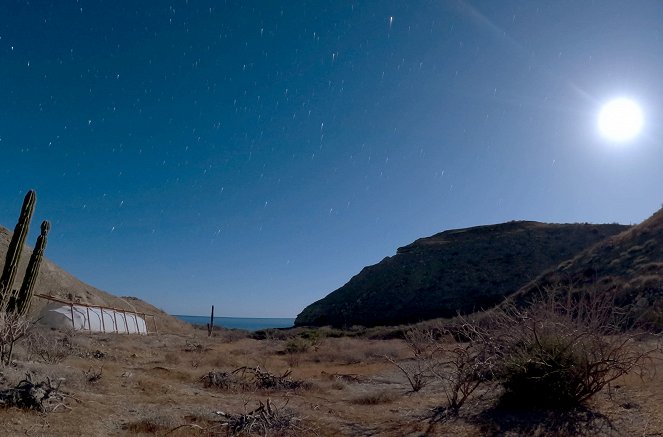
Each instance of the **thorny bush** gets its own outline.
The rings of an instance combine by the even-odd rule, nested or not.
[[[612,381],[633,371],[644,371],[656,348],[646,348],[636,340],[644,334],[631,328],[627,315],[614,305],[613,293],[599,291],[592,288],[580,290],[554,288],[544,291],[530,305],[522,307],[509,303],[489,312],[482,322],[470,323],[466,322],[461,325],[462,334],[476,344],[480,344],[489,361],[493,364],[491,371],[504,388],[503,403],[554,408],[577,406],[599,392]]]
[[[477,317],[471,318],[459,317],[452,326],[414,327],[404,337],[412,352],[411,359],[398,362],[391,358],[385,357],[406,376],[413,392],[418,391],[433,381],[440,383],[447,401],[445,414],[455,414],[483,383],[498,383],[504,388],[501,402],[505,404],[554,408],[574,407],[590,398],[616,379],[632,372],[644,372],[658,346],[646,348],[646,343],[637,341],[646,333],[636,331],[630,323],[628,316],[614,305],[614,294],[590,289],[579,290],[554,288],[544,291],[526,306],[508,302]]]

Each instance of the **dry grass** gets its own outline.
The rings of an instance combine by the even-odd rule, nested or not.
[[[356,405],[377,405],[390,403],[394,402],[398,398],[398,394],[394,392],[383,390],[377,392],[365,394],[352,399],[350,402]]]
[[[19,342],[14,353],[15,365],[0,369],[0,388],[15,386],[29,371],[42,380],[60,381],[63,390],[80,400],[46,415],[14,409],[0,409],[0,435],[227,435],[228,425],[222,424],[252,412],[268,398],[291,422],[284,421],[284,429],[267,431],[266,435],[425,435],[518,435],[524,433],[543,435],[556,423],[566,420],[569,430],[572,417],[567,415],[556,421],[534,411],[524,416],[493,409],[499,393],[484,393],[481,402],[469,402],[454,421],[439,420],[436,408],[446,403],[442,385],[434,382],[415,393],[409,393],[409,384],[401,373],[384,359],[385,354],[400,363],[408,359],[409,350],[405,341],[321,337],[317,347],[298,353],[299,365],[295,369],[288,366],[287,337],[260,341],[242,336],[233,341],[215,335],[208,339],[205,331],[191,335],[136,336],[77,333],[70,338],[75,352],[56,364],[47,364],[35,356],[30,357],[24,343]],[[663,371],[658,371],[645,381],[629,376],[614,381],[609,390],[599,393],[588,407],[594,415],[584,423],[580,412],[573,418],[586,428],[599,427],[603,415],[615,428],[614,435],[650,435],[663,432]],[[201,384],[200,376],[209,372],[229,372],[243,366],[268,370],[279,377],[290,370],[289,378],[313,384],[305,390],[252,388],[248,390],[221,390]],[[242,430],[243,435],[265,435],[263,422],[255,422],[255,428]],[[651,366],[663,369],[658,355]],[[187,345],[202,344],[187,352]],[[56,337],[65,333],[51,332]],[[607,434],[596,430],[595,435]]]

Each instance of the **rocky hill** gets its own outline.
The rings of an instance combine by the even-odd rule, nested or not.
[[[450,317],[459,312],[466,313],[494,306],[542,273],[606,238],[627,230],[628,226],[614,224],[606,225],[580,224],[549,224],[527,221],[500,224],[446,231],[417,241],[397,250],[397,254],[363,270],[342,287],[304,309],[295,320],[295,326],[348,326],[357,325],[370,326],[404,324],[440,317]]]
[[[106,306],[155,315],[159,331],[170,332],[184,332],[190,329],[188,325],[169,315],[146,302],[134,297],[118,297],[97,289],[77,279],[44,257],[35,287],[35,293],[52,296],[64,300],[79,303]],[[4,264],[6,252],[11,238],[11,232],[0,225],[0,270]],[[15,281],[15,288],[21,284],[32,249],[26,245],[23,251]],[[36,317],[47,303],[45,299],[34,297],[29,314]]]
[[[558,288],[562,290],[581,290],[591,287],[600,292],[611,292],[615,294],[617,305],[631,311],[632,315],[651,327],[663,330],[663,208],[648,219],[624,232],[610,237],[578,254],[573,258],[549,270],[530,283],[520,289],[513,297],[516,302],[525,303],[543,288]]]

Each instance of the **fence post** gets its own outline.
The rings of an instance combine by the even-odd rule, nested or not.
[[[102,329],[104,333],[106,333],[104,317],[103,307],[99,306],[100,310],[101,319],[102,325]]]
[[[72,324],[72,329],[75,330],[76,328],[75,329],[74,312],[74,306],[72,302],[70,305],[71,312]]]
[[[137,333],[140,334],[140,330],[137,319],[138,318],[138,314],[134,311],[134,320],[136,327]]]
[[[89,308],[90,307],[86,306],[87,319],[88,323],[88,328],[90,332],[91,330],[90,315]],[[84,329],[84,324],[83,327]]]
[[[128,324],[127,319],[126,311],[124,310],[123,310],[125,326],[126,328],[126,333],[129,334]]]

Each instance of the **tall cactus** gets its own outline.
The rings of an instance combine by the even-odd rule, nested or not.
[[[29,227],[36,201],[36,193],[31,189],[25,196],[20,215],[19,220],[14,230],[13,236],[7,251],[5,263],[3,271],[0,277],[0,311],[6,311],[12,293],[12,289],[21,254],[25,240],[27,236]]]
[[[8,310],[16,313],[20,315],[25,315],[28,311],[33,294],[36,281],[39,271],[45,248],[47,244],[47,236],[50,229],[50,223],[44,220],[41,225],[41,233],[38,237],[26,271],[20,291],[16,294],[15,299],[11,300]]]

